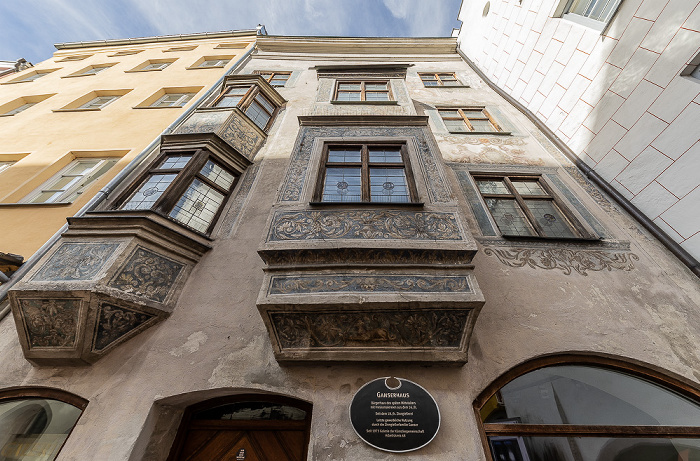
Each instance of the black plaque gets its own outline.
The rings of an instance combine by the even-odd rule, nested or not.
[[[440,424],[440,413],[436,402],[426,390],[414,382],[398,378],[379,378],[364,385],[354,396],[350,406],[350,417],[353,428],[360,438],[373,447],[390,452],[406,452],[416,450],[428,444],[437,434]]]

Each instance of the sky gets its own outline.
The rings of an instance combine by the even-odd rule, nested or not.
[[[0,0],[0,60],[15,60],[22,57],[35,64],[49,58],[55,50],[53,45],[58,43],[244,29],[253,29],[259,24],[264,24],[269,35],[391,36],[450,36],[452,29],[460,26],[457,16],[461,0]]]

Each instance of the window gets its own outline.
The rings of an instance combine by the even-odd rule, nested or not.
[[[19,106],[8,111],[1,115],[9,116],[14,115],[23,111],[37,104],[37,102],[26,102]]]
[[[566,0],[562,17],[599,30],[603,30],[617,10],[622,0]]]
[[[328,144],[324,146],[317,190],[314,199],[317,202],[356,203],[361,202],[384,203],[408,203],[415,202],[417,196],[414,185],[405,144],[379,144]]]
[[[117,162],[118,158],[81,158],[73,161],[39,188],[22,201],[24,203],[70,203],[77,199],[90,185],[104,174]]]
[[[39,71],[35,71],[37,72],[28,75],[18,80],[14,80],[13,82],[28,82],[36,80],[50,73],[52,71],[47,71],[43,72]]]
[[[195,93],[168,93],[158,98],[155,102],[150,105],[150,107],[182,107],[188,102],[192,99]]]
[[[476,399],[475,408],[480,416],[482,433],[488,444],[486,457],[490,460],[600,460],[623,461],[658,460],[692,460],[700,458],[700,406],[697,392],[688,386],[665,378],[659,373],[614,360],[590,357],[568,360],[549,357],[524,364],[500,378]]]
[[[418,73],[425,87],[446,86],[461,86],[461,84],[456,77],[454,73]]]
[[[1,173],[6,170],[10,167],[15,163],[17,162],[13,161],[0,161],[0,173]]]
[[[233,189],[237,178],[233,173],[219,163],[205,150],[182,152],[168,152],[161,157],[155,167],[151,168],[138,187],[120,208],[124,210],[133,210],[146,209],[153,210],[201,233],[209,233],[213,227],[226,199]]]
[[[182,46],[180,47],[174,47],[163,50],[163,52],[178,52],[189,51],[193,50],[197,48],[197,46]]]
[[[284,87],[290,77],[291,72],[287,71],[283,72],[279,71],[256,71],[255,73],[260,75],[264,77],[267,82],[274,87]]]
[[[222,67],[226,65],[230,60],[231,59],[206,59],[197,65],[201,68],[216,67]]]
[[[449,132],[456,133],[485,133],[504,132],[500,126],[488,112],[484,107],[469,107],[465,108],[445,108],[437,109]]]
[[[91,66],[76,73],[69,75],[72,76],[81,76],[94,75],[102,71],[107,69],[113,65],[114,64],[108,64],[104,65],[99,65]]]
[[[112,57],[115,57],[131,55],[137,54],[142,52],[144,50],[123,50],[125,51],[120,51],[115,53],[111,55],[108,56]]]
[[[227,87],[224,91],[213,103],[213,107],[239,107],[260,129],[265,130],[269,127],[278,109],[276,105],[262,93],[257,85],[248,85],[244,86],[233,86]]]
[[[151,62],[139,69],[140,70],[145,71],[158,70],[162,70],[169,66],[172,62]]]
[[[92,55],[74,55],[72,56],[68,56],[58,61],[59,62],[63,62],[78,61],[83,60],[91,56]]]
[[[541,176],[529,175],[504,175],[480,174],[473,176],[479,191],[498,228],[503,236],[514,237],[529,237],[571,239],[591,239],[596,238],[594,234],[586,230],[554,193]]]
[[[98,96],[91,100],[79,106],[79,109],[89,109],[98,110],[103,108],[119,98],[119,96],[114,95],[112,96]]]
[[[388,81],[369,81],[338,81],[337,84],[334,100],[339,101],[392,101],[392,99]]]

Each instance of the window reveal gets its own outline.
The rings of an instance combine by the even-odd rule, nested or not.
[[[324,150],[322,167],[319,175],[320,179],[315,196],[316,202],[330,202],[351,203],[362,202],[385,203],[410,203],[415,201],[416,194],[404,144],[364,144],[362,145],[327,145]]]
[[[339,101],[392,101],[392,99],[388,81],[337,81],[336,90],[334,100]]]
[[[578,239],[591,239],[595,237],[580,224],[561,200],[552,191],[540,176],[474,175],[474,179],[487,207],[503,236]]]

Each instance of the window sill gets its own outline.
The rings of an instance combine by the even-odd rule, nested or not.
[[[486,135],[507,136],[511,136],[513,132],[497,131],[499,132],[491,131],[471,131],[467,132],[461,131],[449,131],[450,134],[467,135]]]
[[[532,242],[579,242],[586,243],[597,242],[601,241],[601,238],[596,236],[586,237],[553,237],[531,236],[509,235],[503,235],[503,233],[500,237],[508,241],[522,241],[523,243]]]
[[[0,117],[10,117],[18,114],[0,114]],[[21,113],[20,111],[19,113]]]
[[[127,70],[123,72],[126,73],[136,73],[147,72],[162,71],[166,69],[138,69],[136,70]]]
[[[424,88],[429,89],[451,89],[449,88],[457,89],[472,88],[468,85],[439,85],[437,86],[424,86]]]
[[[583,16],[577,14],[569,13],[564,13],[561,18],[569,22],[595,30],[602,33],[607,26],[607,23],[599,21]]]
[[[184,107],[184,105],[181,105],[177,106],[135,106],[131,108],[133,109],[179,109],[183,107]]]
[[[98,75],[96,74],[80,74],[76,75],[70,75],[59,77],[63,79],[65,78],[69,78],[84,77],[88,77]]]
[[[66,108],[62,109],[56,109],[52,111],[54,112],[84,112],[99,111],[102,109],[94,108]]]
[[[213,66],[201,67],[197,66],[193,67],[187,67],[186,70],[194,70],[213,69],[218,69],[223,68],[226,66],[224,65],[220,66]]]
[[[28,207],[59,207],[71,205],[74,203],[72,202],[53,202],[51,203],[0,203],[0,208],[7,208]]]
[[[331,100],[330,103],[336,105],[398,105],[398,101],[349,101]]]
[[[314,207],[343,206],[351,207],[355,208],[359,206],[364,207],[399,207],[403,208],[408,207],[423,207],[425,202],[315,202],[313,201],[308,204]]]
[[[12,81],[0,83],[2,85],[7,85],[25,83],[30,83],[36,81],[34,80],[30,80],[28,81]]]

